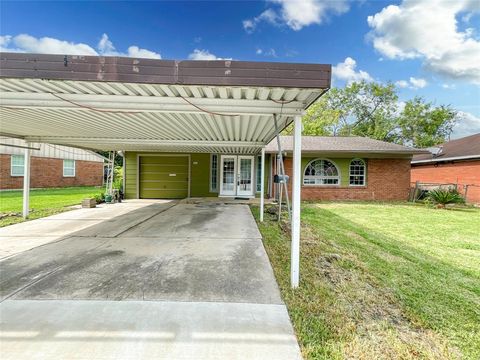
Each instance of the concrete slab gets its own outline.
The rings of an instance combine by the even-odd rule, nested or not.
[[[177,360],[190,359],[202,360],[229,359],[259,359],[294,360],[302,358],[284,305],[266,305],[225,303],[122,301],[56,301],[8,300],[1,304],[1,320],[0,343],[3,360],[58,359],[76,360],[81,359],[173,359]]]
[[[139,237],[184,238],[195,238],[202,237],[226,239],[243,238],[253,238],[260,239],[261,235],[255,222],[247,205],[229,205],[214,203],[204,203],[200,204],[180,204],[140,225],[122,234],[121,237]]]
[[[5,244],[18,252],[1,260],[0,293],[0,343],[3,359],[152,359],[300,359],[300,352],[255,222],[247,205],[148,203],[131,205],[130,210],[112,205],[111,209],[119,210],[116,217],[104,210],[103,217],[82,211],[78,220],[71,217],[75,211],[53,220],[56,224],[45,223],[41,238],[51,242],[33,241],[43,226],[39,224],[10,232],[10,236],[20,241],[29,229],[33,231],[31,244],[15,247],[7,242],[0,242],[0,250]],[[89,226],[75,225],[72,233],[63,228],[77,221],[85,221]]]
[[[130,200],[117,204],[101,204],[97,208],[87,209],[79,209],[39,219],[29,221],[5,227],[0,229],[0,259],[17,254],[19,253],[50,242],[55,241],[90,227],[117,219],[123,215],[135,214],[135,211],[149,206],[160,207],[167,206],[171,206],[172,202],[167,200]],[[99,228],[95,228],[95,233],[91,232],[89,234],[95,236],[102,233]],[[146,211],[151,214],[150,209]],[[118,225],[118,221],[114,223]]]
[[[40,247],[8,259],[1,264],[4,274],[0,282],[0,293],[2,298],[29,299],[79,299],[112,300],[168,300],[191,301],[223,301],[282,304],[274,276],[261,242],[256,239],[210,239],[204,238],[186,239],[120,238],[111,239],[101,238],[80,238],[74,237],[46,246]]]

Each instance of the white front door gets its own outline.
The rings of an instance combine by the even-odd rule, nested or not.
[[[220,189],[220,196],[254,196],[254,156],[221,155]]]
[[[222,155],[221,158],[220,188],[220,195],[229,196],[236,196],[236,170],[237,172],[236,164],[237,156]]]
[[[254,157],[250,156],[238,156],[238,172],[237,191],[237,195],[242,196],[249,196],[253,195],[253,190],[254,168]]]

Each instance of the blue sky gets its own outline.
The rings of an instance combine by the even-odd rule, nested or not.
[[[359,79],[396,82],[403,101],[418,94],[437,104],[449,104],[461,112],[461,120],[454,133],[456,137],[480,131],[480,2],[473,0],[376,1],[320,0],[274,0],[266,1],[122,2],[76,2],[72,1],[52,2],[1,2],[0,48],[5,51],[15,51],[61,53],[91,53],[172,59],[201,59],[232,58],[236,60],[329,63],[334,66],[334,86],[340,86]]]

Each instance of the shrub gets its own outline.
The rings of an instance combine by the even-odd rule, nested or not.
[[[98,193],[93,196],[94,197],[97,204],[103,203],[105,200],[105,193],[103,192],[99,193]]]
[[[465,200],[456,189],[435,189],[428,192],[428,199],[434,203],[439,207],[444,208],[448,204],[461,203],[465,203]]]
[[[123,191],[123,168],[120,166],[115,166],[114,171],[114,178],[112,186],[113,184],[113,189],[117,189],[121,191]]]

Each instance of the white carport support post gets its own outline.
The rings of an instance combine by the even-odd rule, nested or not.
[[[23,194],[23,218],[25,219],[28,217],[29,213],[29,201],[30,179],[30,144],[31,143],[27,142],[26,147],[24,151],[24,171]]]
[[[260,189],[260,221],[263,222],[264,216],[264,193],[265,173],[265,148],[262,148],[261,153],[261,177],[260,182],[261,180]]]
[[[302,180],[301,171],[301,143],[302,125],[301,116],[295,116],[294,121],[294,133],[293,156],[293,169],[292,173],[293,177],[292,184],[292,215],[291,222],[292,220],[291,229],[291,284],[292,288],[297,288],[299,285],[299,272],[300,250],[300,213],[301,191],[301,184]]]

